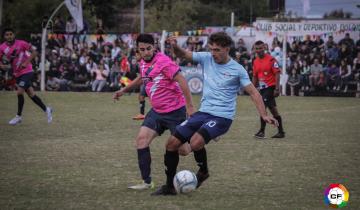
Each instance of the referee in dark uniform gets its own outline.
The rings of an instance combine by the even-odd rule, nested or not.
[[[253,77],[252,81],[255,86],[259,88],[265,105],[270,111],[275,119],[279,122],[278,131],[272,138],[284,138],[285,134],[282,123],[282,119],[278,111],[276,104],[275,97],[279,96],[279,92],[280,84],[279,86],[280,78],[280,71],[279,66],[275,58],[268,54],[264,53],[264,43],[261,41],[257,41],[255,44],[255,51],[257,56],[253,63]],[[265,131],[266,123],[261,117],[260,119],[261,125],[260,130],[254,135],[256,138],[265,139]]]

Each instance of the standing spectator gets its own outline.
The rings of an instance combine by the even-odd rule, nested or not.
[[[53,30],[55,34],[61,34],[65,33],[65,25],[61,17],[61,15],[60,17],[59,15],[55,17],[54,22]]]
[[[68,44],[70,39],[73,46],[75,45],[74,40],[76,38],[77,26],[75,20],[73,18],[69,17],[66,23],[66,30],[67,38],[66,40]]]
[[[325,45],[325,46],[327,49],[331,47],[334,48],[332,47],[336,47],[337,44],[336,43],[333,38],[333,36],[329,36],[328,40]]]
[[[341,45],[345,44],[350,51],[352,51],[353,47],[354,49],[355,44],[354,40],[350,38],[350,34],[348,33],[346,33],[344,38],[340,40],[339,44]]]

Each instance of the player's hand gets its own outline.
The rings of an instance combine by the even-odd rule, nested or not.
[[[194,105],[187,105],[186,108],[187,117],[189,117],[194,114],[195,110],[196,109],[192,106]]]
[[[275,89],[274,92],[274,97],[278,97],[280,94],[280,93],[279,89]]]
[[[166,41],[168,41],[169,42],[171,46],[177,45],[177,39],[176,38],[178,37],[174,36],[170,36],[172,37],[168,37]]]
[[[23,62],[21,65],[22,68],[26,68],[29,63],[27,62]]]
[[[262,118],[265,122],[274,126],[278,127],[279,125],[278,121],[274,118],[270,116],[266,116],[262,117]]]
[[[113,95],[113,100],[116,101],[114,100],[119,100],[120,97],[124,94],[122,90],[118,90],[120,91],[116,91]]]

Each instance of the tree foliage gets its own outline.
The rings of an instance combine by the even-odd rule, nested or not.
[[[343,9],[337,9],[339,10],[335,10],[328,12],[330,13],[325,13],[323,17],[325,19],[349,19],[351,18],[353,14],[350,12],[344,12]]]
[[[200,28],[207,26],[230,26],[230,20],[231,12],[235,12],[235,25],[247,23],[259,16],[265,17],[269,15],[268,10],[267,0],[260,0],[256,1],[250,0],[145,0],[145,30],[149,32],[152,31],[160,31],[164,29],[171,31],[188,30]],[[139,17],[140,0],[109,0],[105,1],[101,0],[82,0],[84,17],[87,22],[90,26],[91,32],[95,30],[97,18],[102,19],[104,26],[107,31],[116,31],[139,32]],[[49,1],[41,0],[6,0],[3,6],[3,26],[12,26],[18,33],[18,37],[28,37],[31,32],[41,32],[41,24],[44,16],[50,16],[54,10],[63,0],[53,0]],[[124,23],[129,19],[122,21],[121,16],[125,11],[130,12],[130,16],[137,25],[129,27],[130,24]],[[65,6],[56,14],[66,20],[70,15]]]

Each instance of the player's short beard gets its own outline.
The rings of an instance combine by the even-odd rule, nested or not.
[[[145,62],[148,63],[152,61],[155,56],[156,53],[154,52],[150,59],[144,59]]]

